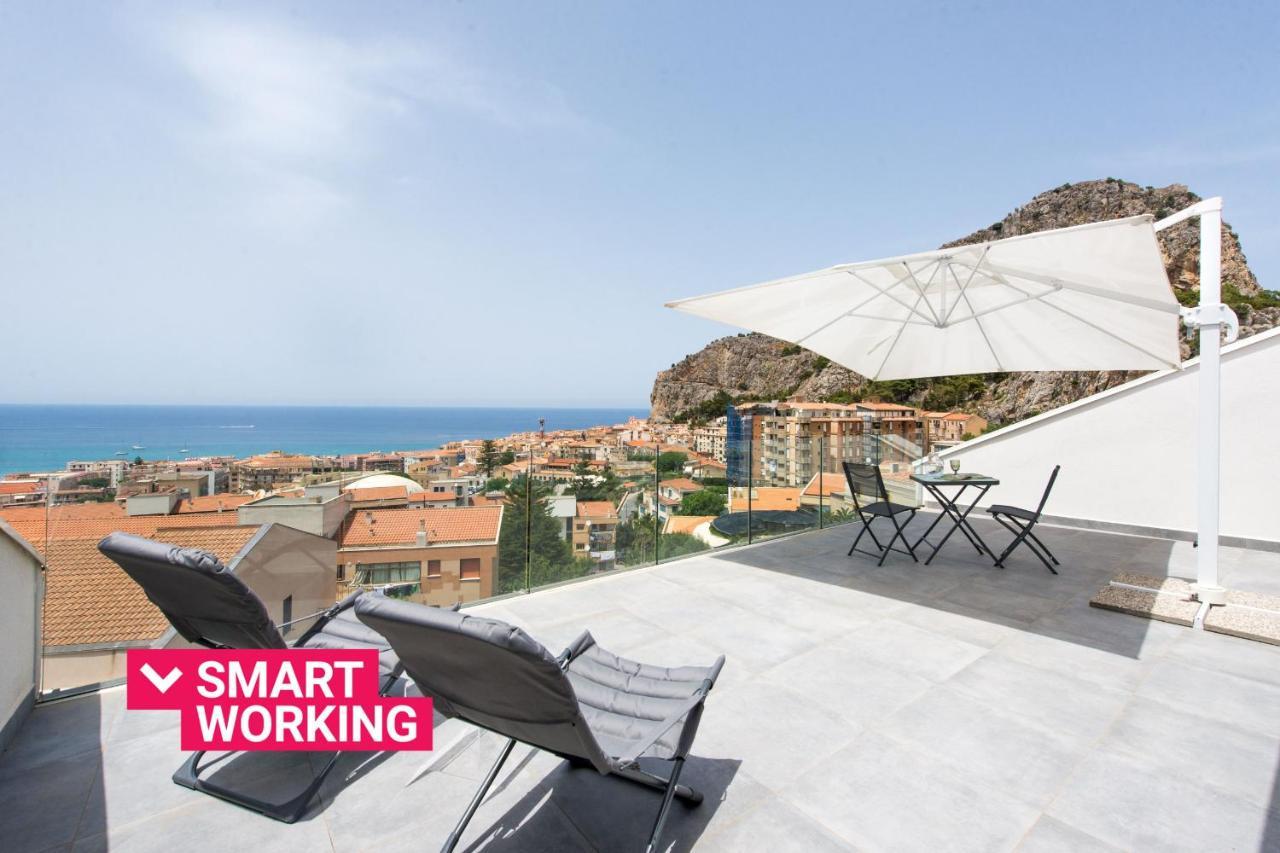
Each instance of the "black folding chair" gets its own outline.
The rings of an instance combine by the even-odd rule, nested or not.
[[[1053,488],[1061,466],[1057,465],[1053,470],[1036,510],[1032,511],[1005,505],[992,505],[988,510],[993,518],[1013,534],[1014,538],[994,562],[996,567],[1005,568],[1003,563],[1018,546],[1025,543],[1052,574],[1059,574],[1053,566],[1061,564],[1045,544],[1034,534],[1033,529],[1042,516],[1043,509]]]
[[[179,634],[189,642],[214,649],[290,649],[279,628],[287,626],[274,623],[261,599],[214,555],[204,551],[180,547],[117,531],[101,541],[98,547],[141,587],[150,601],[160,609]],[[380,693],[384,696],[398,680],[403,668],[386,639],[355,617],[354,605],[359,598],[382,596],[356,592],[324,611],[295,621],[318,617],[291,647],[295,648],[372,649],[379,651]],[[243,806],[271,818],[291,824],[300,818],[341,755],[336,752],[301,793],[282,804],[267,802],[200,777],[203,751],[194,752],[172,778],[176,784]]]
[[[911,556],[914,562],[918,562],[914,549],[905,536],[905,529],[916,513],[916,508],[891,502],[879,467],[874,464],[842,462],[844,471],[855,509],[863,526],[847,553],[851,556],[856,549],[859,553],[880,557],[877,565],[882,565],[891,550]],[[888,518],[896,531],[886,545],[881,545],[872,528],[871,522],[877,518]],[[874,553],[856,548],[864,533],[870,535],[878,550]],[[859,493],[872,496],[877,499],[864,506],[859,499]],[[900,539],[906,550],[892,547]],[[898,515],[907,514],[905,522],[899,524]]]
[[[678,782],[682,767],[696,735],[705,701],[724,663],[723,655],[709,666],[662,667],[643,664],[616,656],[599,646],[586,631],[557,657],[521,629],[499,621],[382,598],[365,597],[355,605],[357,617],[389,640],[409,675],[440,712],[504,736],[507,742],[442,850],[453,851],[517,741],[568,759],[572,766],[616,776],[662,792],[662,801],[648,841],[648,853],[655,853],[673,798],[694,807],[704,795]],[[641,762],[665,765],[665,774],[651,772]]]

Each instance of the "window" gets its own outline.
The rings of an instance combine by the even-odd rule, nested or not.
[[[428,560],[427,567],[427,578],[439,578],[441,574],[441,560]]]
[[[479,580],[481,575],[481,558],[464,558],[460,560],[460,578],[463,580]]]
[[[421,562],[411,562],[375,563],[358,566],[358,583],[366,585],[382,585],[396,583],[415,582],[420,580],[421,570]]]

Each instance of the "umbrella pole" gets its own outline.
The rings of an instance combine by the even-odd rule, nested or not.
[[[1218,553],[1220,496],[1220,359],[1222,327],[1226,326],[1228,343],[1238,337],[1238,321],[1233,311],[1221,302],[1221,246],[1222,198],[1207,199],[1156,223],[1154,229],[1159,231],[1190,218],[1200,217],[1200,280],[1199,303],[1196,308],[1183,310],[1183,318],[1187,325],[1199,331],[1199,425],[1197,445],[1197,581],[1194,587],[1198,599],[1205,605],[1225,604],[1225,591],[1218,579]],[[1202,608],[1199,626],[1206,608]]]
[[[1218,579],[1218,545],[1220,498],[1220,325],[1213,311],[1221,302],[1221,200],[1216,198],[1217,204],[1200,214],[1200,319],[1199,336],[1200,366],[1199,371],[1198,508],[1197,594],[1202,601],[1212,604],[1224,594]]]

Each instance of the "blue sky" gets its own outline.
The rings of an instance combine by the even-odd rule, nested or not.
[[[6,318],[0,401],[457,405],[646,405],[654,373],[731,329],[662,309],[663,301],[848,261],[931,248],[994,221],[1035,194],[1065,182],[1112,176],[1147,184],[1185,183],[1202,195],[1220,195],[1263,287],[1280,288],[1280,12],[1272,3],[826,4],[508,2],[250,5],[0,3],[0,291]]]

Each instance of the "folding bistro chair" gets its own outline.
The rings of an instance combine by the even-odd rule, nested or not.
[[[855,509],[863,525],[847,554],[852,555],[856,549],[860,553],[879,557],[878,565],[882,565],[891,550],[911,556],[914,561],[918,562],[914,549],[905,536],[905,529],[916,513],[916,508],[891,502],[879,466],[867,463],[842,462]],[[886,545],[882,545],[872,529],[871,522],[877,518],[888,518],[896,531]],[[870,535],[878,550],[874,553],[856,547],[864,534]],[[859,500],[859,493],[874,496],[876,500],[865,505]],[[892,547],[900,539],[906,550]],[[898,516],[906,513],[906,522],[899,524]]]
[[[1052,574],[1059,574],[1053,566],[1061,564],[1044,543],[1034,534],[1033,529],[1042,516],[1042,512],[1052,490],[1061,466],[1057,464],[1052,472],[1037,508],[1033,511],[1005,505],[992,505],[988,510],[996,521],[1014,534],[1014,538],[994,562],[996,567],[1005,568],[1003,563],[1019,545],[1025,543]]]
[[[160,609],[179,634],[189,642],[215,649],[289,649],[280,629],[318,614],[314,614],[277,626],[259,597],[211,553],[184,548],[117,531],[99,542],[99,550],[122,568],[144,591],[150,601]],[[384,696],[401,675],[402,667],[386,640],[356,618],[352,606],[361,598],[381,598],[378,594],[362,595],[359,590],[318,615],[313,625],[294,642],[293,648],[372,649],[379,651],[380,693]],[[200,777],[203,751],[193,753],[172,778],[175,783],[225,800],[289,824],[300,818],[341,754],[335,753],[317,776],[299,795],[280,805],[239,793]]]
[[[452,852],[517,741],[565,758],[575,767],[590,767],[664,792],[647,850],[655,851],[674,797],[694,806],[702,801],[702,794],[678,783],[681,770],[697,731],[705,699],[725,662],[722,655],[709,667],[655,667],[620,658],[600,647],[586,631],[557,657],[519,628],[497,621],[384,598],[365,597],[355,604],[359,619],[389,640],[409,676],[442,712],[507,737],[504,748],[442,849]],[[641,768],[640,759],[654,759],[669,763],[665,777]]]

